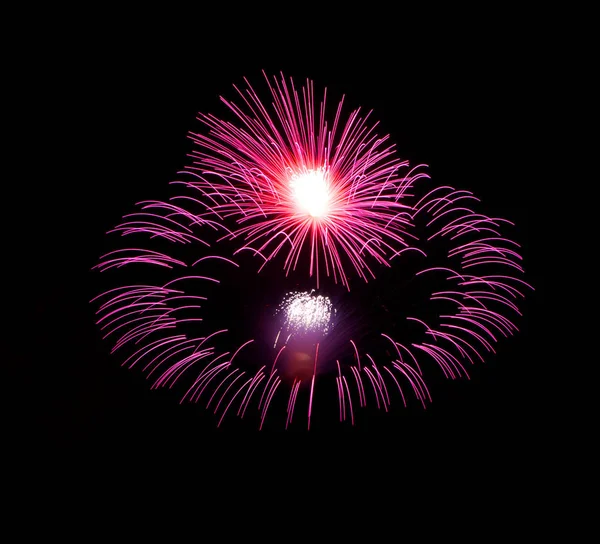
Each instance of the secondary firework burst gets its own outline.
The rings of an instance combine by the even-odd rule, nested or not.
[[[277,314],[283,314],[284,318],[283,325],[278,334],[275,343],[276,347],[277,341],[282,330],[290,338],[293,336],[305,335],[311,333],[315,333],[324,336],[328,334],[333,327],[333,317],[337,311],[332,306],[330,298],[322,295],[317,295],[313,290],[309,292],[293,292],[289,293],[285,296],[276,313]]]
[[[355,424],[357,411],[372,405],[386,412],[394,402],[405,406],[412,401],[425,407],[431,400],[425,377],[427,368],[437,369],[449,380],[468,376],[468,367],[493,352],[499,339],[516,333],[519,304],[529,286],[524,280],[519,246],[503,233],[513,223],[481,213],[479,200],[471,192],[446,185],[431,187],[425,164],[413,166],[399,158],[388,136],[379,136],[369,114],[356,110],[344,115],[344,97],[330,110],[325,93],[317,101],[311,80],[298,90],[291,79],[264,76],[269,99],[264,102],[247,80],[245,88],[235,87],[241,104],[221,98],[232,120],[199,113],[203,131],[189,133],[195,145],[188,165],[172,183],[174,194],[168,201],[144,200],[110,232],[137,242],[103,255],[95,268],[108,274],[116,282],[93,300],[98,306],[98,325],[128,368],[140,368],[156,387],[183,388],[181,402],[203,402],[221,425],[228,414],[248,419],[253,411],[261,429],[280,398],[286,428],[295,423],[299,409],[310,429],[316,393],[337,397],[337,419]],[[357,291],[387,280],[383,296],[368,291],[360,303]],[[136,271],[140,281],[122,283]],[[407,303],[416,290],[426,295]],[[259,289],[251,289],[259,278],[265,278]],[[409,273],[410,289],[403,281]]]

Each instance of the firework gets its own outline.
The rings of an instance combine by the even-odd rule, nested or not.
[[[344,115],[344,98],[331,110],[324,94],[317,100],[311,80],[298,90],[292,79],[265,76],[268,100],[262,101],[249,82],[238,93],[239,103],[222,98],[231,120],[198,114],[203,130],[189,134],[194,144],[188,166],[172,181],[173,197],[164,201],[144,200],[110,232],[132,243],[103,255],[95,268],[114,278],[115,284],[96,297],[98,325],[128,368],[140,368],[156,387],[181,388],[181,402],[202,403],[214,413],[220,427],[228,415],[255,421],[260,429],[268,419],[281,419],[287,429],[301,415],[309,429],[317,393],[337,398],[336,419],[355,424],[357,411],[372,405],[386,412],[393,403],[426,405],[432,400],[424,378],[429,367],[452,379],[468,376],[468,367],[493,352],[499,339],[518,332],[515,323],[526,288],[518,245],[503,233],[513,223],[478,212],[479,200],[471,192],[448,186],[432,187],[426,165],[412,165],[398,157],[389,137],[376,134],[377,124],[359,109]],[[379,284],[386,285],[384,296],[376,290]]]

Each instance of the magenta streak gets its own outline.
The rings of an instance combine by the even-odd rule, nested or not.
[[[423,321],[419,319],[411,317],[406,317],[407,320],[414,321],[418,323],[419,323],[425,327],[427,334],[428,334],[432,335],[435,340],[435,332]]]
[[[301,379],[296,382],[295,378],[292,385],[292,389],[290,392],[290,396],[288,401],[286,423],[285,428],[287,429],[292,422],[298,391],[301,384]]]
[[[263,260],[263,261],[267,262],[268,260],[265,256],[255,249],[250,246],[242,246],[234,252],[234,256],[242,251],[247,250],[252,251],[255,255],[259,255]]]
[[[187,346],[182,349],[167,355],[167,352],[178,346],[173,346],[159,355],[144,367],[144,371],[158,359],[159,357],[164,356],[165,358],[158,362],[155,366],[153,370],[148,373],[148,377],[160,366],[164,364],[165,362],[178,353],[185,350],[191,349],[194,351],[179,362],[181,362],[188,366],[207,357],[215,355],[213,346],[197,352],[195,346]],[[171,372],[167,369],[162,376],[163,376]],[[178,366],[178,363],[172,366]]]
[[[207,357],[214,355],[214,348],[208,348],[202,352],[194,353],[188,356],[183,359],[178,363],[169,369],[163,374],[171,374],[173,369],[180,367],[178,374],[173,377],[171,388],[177,380],[178,380],[185,371],[198,361]]]
[[[425,252],[418,248],[411,247],[407,247],[394,253],[390,258],[390,261],[394,258],[402,254],[407,251],[415,251],[419,253],[424,257],[427,257],[427,254]]]
[[[115,322],[127,316],[140,313],[144,313],[144,310],[156,306],[163,306],[157,310],[161,311],[166,308],[166,303],[163,301],[158,301],[154,302],[134,303],[119,307],[107,313],[95,322],[99,325],[108,318],[120,312],[133,308],[137,308],[137,309],[117,317],[100,328],[103,330]]]
[[[511,256],[518,260],[522,260],[522,257],[518,253],[513,250],[498,246],[494,246],[490,244],[478,243],[469,243],[471,244],[466,244],[456,249],[449,252],[450,257],[457,255],[463,254],[463,258],[466,260],[482,254],[485,255],[489,253],[493,255],[498,255],[504,257]]]
[[[262,372],[263,366],[260,371],[256,374],[252,384],[250,386],[240,405],[240,407],[237,414],[242,418],[244,417],[247,408],[250,402],[252,396],[257,389],[261,381],[265,378],[265,374]]]
[[[378,382],[385,397],[387,404],[389,405],[391,404],[388,390],[384,379],[376,365],[374,361],[373,363],[373,368],[378,378]]]
[[[461,314],[457,315],[441,315],[440,318],[445,319],[443,318],[461,320],[466,322],[471,323],[483,330],[494,342],[497,342],[497,338],[493,335],[490,329],[486,327],[480,322],[475,319],[470,318]]]
[[[361,364],[358,350],[356,345],[353,340],[350,340],[350,343],[353,345],[357,360],[358,369],[360,370],[361,368]]]
[[[477,233],[477,235],[481,235],[483,233],[489,233],[498,235],[499,233],[495,230],[491,228],[487,227],[477,226],[479,227],[472,226],[481,222],[479,221],[472,221],[460,227],[456,227],[450,230],[445,234],[449,234],[453,230],[457,232],[450,237],[451,242],[462,236],[472,233]]]
[[[493,326],[507,338],[513,331],[517,331],[517,327],[509,320],[503,316],[495,312],[488,310],[489,309],[472,308],[470,314],[471,315],[476,315],[480,319]]]
[[[193,354],[179,360],[167,368],[154,383],[151,388],[154,389],[167,385],[170,379],[172,384],[168,386],[170,389],[186,370],[195,363],[196,356],[195,358]],[[206,354],[206,356],[212,355],[212,352]],[[151,373],[147,375],[149,377]],[[160,364],[164,362],[163,360]],[[152,372],[157,368],[157,366]]]
[[[207,341],[217,335],[224,333],[229,331],[226,329],[222,329],[217,331],[216,331],[207,336],[203,339],[198,339],[201,340],[197,348],[198,349]]]
[[[207,410],[209,408],[212,401],[219,390],[228,379],[239,371],[239,369],[238,368],[234,368],[231,372],[224,377],[218,385],[214,388],[213,392],[208,401],[206,405]],[[216,409],[215,407],[214,413],[216,414]]]
[[[383,397],[383,393],[377,380],[371,371],[368,367],[364,367],[363,371],[364,370],[370,381],[374,390],[377,407],[379,410],[383,404],[384,411],[388,411],[387,406],[384,398]],[[381,404],[379,398],[381,395]]]
[[[456,198],[447,199],[443,199],[447,201],[437,209],[435,211],[432,207],[432,212],[434,216],[440,216],[443,210],[449,206],[460,200],[473,200],[477,202],[481,201],[471,193],[466,191],[457,191],[451,194]],[[464,193],[460,196],[456,196],[460,194],[460,193]],[[439,203],[442,201],[438,201],[438,205]]]
[[[476,258],[478,259],[463,260],[462,267],[464,269],[468,269],[477,266],[481,265],[498,264],[514,268],[520,272],[524,272],[523,268],[517,264],[507,259],[501,258]]]
[[[450,328],[452,328],[463,331],[472,336],[481,342],[488,352],[489,351],[495,353],[495,351],[490,343],[483,337],[470,329],[464,327],[458,326],[443,323],[439,326]]]
[[[454,302],[461,307],[464,307],[464,304],[453,298],[449,297],[444,297],[441,295],[455,295],[465,298],[463,299],[471,300],[478,304],[483,308],[486,308],[485,304],[480,301],[477,297],[473,296],[469,293],[465,293],[457,291],[441,291],[432,293],[430,300],[445,299],[450,300]]]
[[[181,399],[180,404],[184,402],[187,396],[191,393],[193,389],[197,389],[201,384],[204,380],[208,372],[209,367],[221,358],[225,357],[230,354],[226,352],[216,357],[206,365],[198,375],[194,382],[186,392]],[[193,401],[194,394],[193,392],[189,401]],[[226,363],[220,363],[219,367],[222,364],[228,364]]]
[[[451,343],[455,347],[462,357],[468,360],[471,364],[475,364],[473,360],[468,352],[454,340],[454,338],[465,343],[477,354],[479,358],[483,361],[483,359],[477,351],[473,349],[471,345],[459,338],[449,334],[438,331],[432,331],[431,334],[436,335],[440,338],[445,340]],[[437,339],[434,335],[434,338],[437,342]]]
[[[264,387],[259,401],[258,408],[260,411],[262,404],[263,406],[263,400],[268,389],[270,385],[271,380],[275,375],[275,370],[273,367]],[[276,376],[274,382],[277,378]]]
[[[105,271],[111,268],[116,267],[121,267],[126,265],[135,263],[152,264],[160,266],[171,269],[173,267],[166,262],[148,258],[143,256],[139,256],[137,257],[125,257],[102,262],[96,267],[102,270],[100,271]],[[183,263],[176,263],[181,264],[186,265]]]
[[[200,390],[195,394],[195,402],[199,402],[201,396],[208,385],[218,374],[230,366],[230,363],[226,362],[223,362],[211,369],[202,373],[202,375],[198,377],[197,382],[198,387],[204,383]]]
[[[409,382],[417,399],[420,400],[423,407],[426,408],[425,402],[420,390],[417,385],[413,380],[413,378],[409,375],[407,371],[399,365],[399,362],[394,361],[392,363],[395,368],[404,375]]]
[[[445,358],[429,347],[425,345],[412,343],[413,347],[414,347],[423,351],[433,358],[438,365],[442,369],[444,376],[448,379],[456,379],[457,377],[452,370],[452,369],[445,359]]]
[[[371,374],[374,379],[376,384],[380,391],[385,410],[387,411],[386,403],[386,399],[384,396],[383,390],[385,389],[385,385],[380,382],[381,376],[378,371],[376,364],[373,358],[367,352],[366,356],[371,362],[373,369],[371,372]],[[389,405],[389,396],[387,402]],[[374,375],[377,374],[379,378]],[[387,394],[387,389],[386,392]]]
[[[113,353],[127,343],[132,341],[137,338],[136,343],[146,336],[146,333],[151,333],[159,331],[162,329],[176,328],[173,326],[170,327],[166,324],[171,324],[175,322],[171,319],[167,319],[164,321],[158,320],[151,323],[143,323],[133,328],[127,333],[122,336],[115,344],[110,353]]]
[[[177,282],[190,279],[194,279],[207,280],[216,283],[220,283],[220,281],[213,278],[202,276],[183,276],[174,279],[170,281],[163,285],[163,289],[170,285],[176,282]]]
[[[245,373],[243,370],[230,384],[223,393],[218,401],[213,413],[216,414],[223,400],[235,382],[242,377]],[[231,402],[236,396],[240,391],[239,389],[232,397]],[[252,377],[241,387],[243,388],[244,386],[252,381]]]
[[[392,362],[397,369],[400,365],[413,377],[413,381],[410,382],[413,383],[413,387],[419,388],[415,390],[417,397],[424,399],[427,397],[431,402],[431,397],[423,379],[411,366],[403,362],[399,361],[397,362]]]
[[[425,402],[426,396],[430,402],[431,401],[431,397],[425,383],[419,374],[417,374],[415,370],[407,364],[400,361],[393,361],[392,364],[398,370],[406,377],[410,384],[417,399],[420,400],[424,408],[426,407]]]
[[[405,408],[407,405],[405,397],[402,388],[393,373],[385,366],[383,366],[384,370],[386,370],[392,378],[393,380],[396,384],[402,398],[403,404]]]
[[[101,293],[90,300],[90,303],[96,302],[99,299],[117,291],[125,291],[125,297],[128,291],[134,287],[139,291],[143,292],[147,288],[151,290],[155,289],[155,286],[143,285],[137,285],[135,286],[123,286],[111,289],[102,293]]]
[[[408,348],[401,344],[396,342],[397,347],[400,348],[404,349],[408,354],[417,368],[419,374],[423,374],[422,373],[421,369],[417,360],[410,350]],[[400,359],[403,364],[406,364],[403,360],[401,355],[400,354]]]
[[[277,378],[273,383],[270,390],[264,405],[262,412],[261,418],[261,422],[258,430],[262,430],[262,429],[268,408],[270,405],[271,400],[277,388],[281,384],[281,379]]]
[[[458,378],[463,374],[469,379],[468,373],[460,361],[456,357],[446,350],[440,346],[424,343],[423,346],[425,346],[437,353],[446,361],[448,362],[449,367],[452,366],[456,371]]]
[[[312,409],[313,397],[316,372],[319,345],[317,342],[315,355],[314,359],[314,363],[313,376],[312,376],[310,392],[308,412],[308,430],[310,430],[311,413]]]
[[[230,360],[229,363],[233,363],[234,358],[235,358],[240,351],[246,346],[254,342],[254,340],[252,339],[247,341],[243,344],[235,351]]]
[[[429,301],[443,300],[447,300],[452,302],[456,304],[462,310],[466,310],[464,309],[469,308],[463,303],[454,298],[446,296],[431,296]]]
[[[191,234],[192,230],[178,222],[165,216],[147,212],[134,212],[136,213],[125,214],[122,218],[139,217],[150,217],[159,219],[167,221],[184,230]],[[140,206],[144,209],[150,209],[155,206],[147,205],[149,206]],[[172,231],[175,233],[183,236],[183,233],[176,231]],[[164,228],[169,228],[158,224],[157,225]],[[143,203],[138,203],[139,206]]]
[[[128,357],[121,365],[124,366],[134,357],[143,352],[129,367],[130,369],[134,367],[135,364],[152,351],[159,348],[168,343],[174,342],[180,340],[184,340],[185,336],[181,335],[177,335],[164,339],[160,339],[156,340],[141,348]]]
[[[431,200],[430,197],[435,193],[439,191],[446,190],[454,191],[454,188],[447,186],[439,186],[434,188],[430,191],[418,201],[414,207],[418,210],[425,209],[425,206],[427,206],[439,199],[435,199]]]
[[[348,401],[348,406],[350,411],[351,419],[351,423],[354,427],[355,422],[354,419],[354,415],[351,396],[350,394],[350,390],[345,376],[343,376],[342,379],[344,383],[346,390]]]
[[[149,362],[142,368],[145,373],[155,362],[157,362],[152,370],[148,374],[149,378],[156,369],[157,368],[168,360],[172,356],[187,350],[193,350],[195,347],[188,345],[189,346],[184,346],[180,349],[174,349],[181,346],[181,344],[176,344],[173,346],[171,346],[157,355]],[[165,358],[159,361],[158,361],[161,357]]]
[[[366,406],[366,397],[362,380],[360,376],[359,371],[355,366],[350,366],[351,369],[354,375],[355,379],[357,383],[357,387],[359,395],[359,405],[362,407]]]
[[[344,403],[343,390],[340,377],[336,377],[336,384],[338,392],[339,414],[339,418],[340,422],[345,420],[345,407]]]
[[[338,377],[336,377],[336,383],[338,387],[338,395],[340,411],[340,421],[344,421],[346,418],[345,402],[344,395],[342,380],[341,368],[339,360],[336,360],[338,371]]]
[[[201,262],[205,260],[212,259],[222,260],[230,264],[231,264],[237,268],[239,268],[238,264],[232,260],[224,257],[218,256],[206,256],[198,259],[191,265],[194,266]]]
[[[510,277],[512,276],[498,275],[485,276],[488,278],[497,278],[506,279],[520,283],[530,289],[534,290],[534,289],[531,285],[524,281],[518,278]]]
[[[444,271],[449,272],[453,274],[453,276],[446,279],[453,279],[458,278],[464,281],[465,281],[465,277],[464,277],[455,271],[451,269],[442,267],[433,267],[421,271],[416,273],[415,275],[418,276],[424,273],[435,271]]]
[[[499,294],[490,292],[482,291],[469,291],[468,293],[471,297],[479,302],[481,299],[486,300],[490,300],[508,307],[517,313],[520,317],[522,314],[514,303],[507,298]],[[480,302],[484,307],[483,303]]]
[[[236,392],[232,397],[231,399],[224,410],[217,424],[217,427],[220,427],[221,423],[227,412],[229,408],[237,396],[246,386],[250,387],[254,380],[254,378],[251,378],[246,381]],[[232,384],[230,385],[233,385],[233,381]]]
[[[436,216],[427,223],[426,226],[429,227],[435,222],[441,218],[448,214],[450,214],[453,212],[463,211],[468,213],[469,214],[474,214],[473,210],[472,210],[468,208],[459,207],[457,208],[452,208],[442,213],[436,214]],[[461,215],[462,218],[465,215]]]
[[[156,288],[153,291],[145,290],[126,291],[110,299],[102,305],[96,313],[100,314],[106,311],[113,306],[124,303],[127,301],[134,300],[135,302],[139,302],[145,299],[159,298],[160,300],[154,302],[159,302],[167,296],[168,291],[162,291]]]
[[[166,226],[153,222],[137,220],[122,223],[108,233],[114,233],[121,232],[121,236],[126,236],[138,233],[148,234],[150,239],[158,238],[162,238],[173,243],[180,243],[184,244],[193,242],[197,242],[209,246],[206,242],[193,236],[176,231]],[[149,214],[134,214],[137,215],[151,215]]]

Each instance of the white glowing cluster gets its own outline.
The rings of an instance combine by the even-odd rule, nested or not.
[[[283,311],[285,320],[283,327],[293,334],[298,333],[319,332],[325,335],[330,331],[333,325],[332,314],[334,312],[331,301],[328,297],[321,295],[314,295],[314,290],[309,292],[294,292],[288,293],[280,305],[278,311]]]
[[[292,174],[290,182],[293,197],[300,211],[307,213],[311,216],[317,218],[325,216],[328,210],[330,197],[328,183],[325,173],[323,169],[309,169],[299,174]]]

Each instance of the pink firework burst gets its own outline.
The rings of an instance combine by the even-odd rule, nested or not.
[[[243,107],[221,98],[237,118],[238,124],[224,121],[212,115],[200,115],[199,119],[209,128],[209,135],[191,134],[198,147],[192,154],[195,162],[185,171],[196,179],[184,183],[196,189],[211,203],[203,218],[234,219],[236,225],[224,237],[243,241],[238,251],[248,250],[262,257],[265,264],[284,251],[286,273],[298,266],[304,246],[309,248],[309,273],[316,276],[316,285],[320,287],[319,268],[324,267],[326,274],[349,288],[347,268],[351,267],[362,279],[375,278],[370,262],[389,266],[389,260],[410,248],[411,209],[402,200],[418,178],[427,176],[420,167],[410,168],[409,163],[398,158],[388,137],[375,134],[376,123],[368,124],[369,113],[362,118],[359,110],[353,111],[344,121],[342,117],[343,97],[337,106],[331,126],[326,115],[326,91],[317,106],[312,82],[308,80],[300,92],[283,78],[270,81],[265,75],[271,95],[270,111],[247,81],[246,90],[236,89],[243,101]]]
[[[526,284],[518,245],[504,234],[512,222],[479,212],[480,201],[472,192],[445,185],[421,188],[429,179],[423,164],[415,167],[398,158],[388,136],[378,136],[368,114],[361,118],[360,109],[343,116],[343,98],[329,116],[325,93],[317,105],[311,80],[298,91],[291,80],[265,77],[271,104],[264,103],[249,83],[239,94],[242,106],[223,99],[235,121],[226,121],[209,114],[198,116],[208,134],[192,133],[191,163],[172,184],[177,192],[167,201],[146,200],[111,231],[137,243],[104,254],[95,268],[117,278],[126,277],[94,299],[98,305],[98,325],[115,352],[124,353],[123,366],[141,368],[156,388],[183,386],[181,401],[204,402],[221,424],[228,413],[243,417],[254,410],[261,429],[278,398],[283,409],[285,428],[292,424],[302,402],[309,429],[318,393],[337,399],[337,419],[355,424],[356,411],[372,405],[387,412],[396,399],[405,407],[412,400],[424,407],[432,400],[425,378],[427,367],[433,367],[450,380],[469,376],[469,367],[494,352],[499,339],[515,334]],[[298,287],[306,279],[310,286]]]

